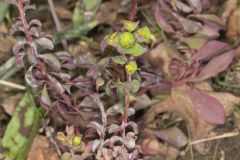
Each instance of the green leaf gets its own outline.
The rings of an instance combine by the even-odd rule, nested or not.
[[[43,54],[38,56],[45,61],[46,63],[46,61],[50,63],[50,65],[54,67],[58,70],[62,69],[61,68],[61,64],[59,60],[58,61],[57,57],[52,54]]]
[[[126,20],[123,22],[124,29],[130,32],[133,32],[135,29],[136,31],[136,29],[138,26],[139,22],[134,22]]]
[[[115,63],[123,65],[123,64],[127,63],[127,58],[123,56],[114,56],[116,57],[111,57],[111,58]]]
[[[129,82],[128,85],[129,89],[134,93],[136,93],[139,89],[141,87],[141,83],[137,80],[133,79],[135,80],[132,80],[132,82]]]
[[[101,0],[83,0],[83,4],[86,10],[86,11],[90,11],[96,9],[99,5],[101,2]]]
[[[49,106],[51,105],[51,101],[47,90],[46,85],[45,85],[42,91],[41,96],[41,101],[45,104]]]
[[[4,154],[6,157],[19,160],[25,160],[28,152],[31,146],[33,140],[35,136],[38,132],[40,120],[41,118],[41,114],[40,110],[38,110],[29,91],[28,91],[21,100],[14,113],[8,125],[3,138],[2,143],[2,147],[7,150]]]
[[[8,4],[3,1],[1,1],[0,4],[0,23],[2,21],[8,8]]]
[[[137,43],[135,43],[134,46],[133,46],[130,48],[122,48],[119,44],[117,48],[118,52],[128,54],[135,56],[140,56],[146,52],[147,52],[147,48],[143,47],[143,46]]]
[[[208,39],[203,37],[192,36],[190,37],[182,37],[181,40],[185,42],[190,48],[198,50],[199,49],[208,41]]]
[[[80,9],[79,6],[76,6],[73,13],[73,18],[72,19],[74,28],[76,28],[82,24],[83,22],[83,18],[84,20],[83,14]]]

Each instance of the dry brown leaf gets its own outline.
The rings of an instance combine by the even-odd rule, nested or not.
[[[12,115],[14,113],[15,109],[18,104],[18,103],[23,95],[21,94],[16,94],[18,95],[14,95],[6,98],[1,102],[1,104],[3,108],[7,114]]]
[[[149,61],[154,67],[158,67],[162,66],[164,74],[167,77],[165,78],[170,78],[171,74],[169,72],[169,67],[170,63],[173,58],[179,59],[183,59],[180,55],[180,54],[174,47],[169,44],[165,43],[162,43],[160,44],[149,52],[150,53],[146,54],[146,57]]]
[[[237,0],[227,0],[224,5],[224,10],[222,14],[223,19],[226,21],[230,15],[237,7]]]
[[[237,39],[235,38],[239,35],[240,31],[240,8],[237,8],[229,17],[227,25],[227,30],[226,37],[231,40]]]
[[[7,54],[10,55],[12,51],[12,48],[16,41],[13,37],[14,36],[5,36],[1,34],[0,35],[0,58],[3,58],[1,57],[5,55],[3,54]]]
[[[95,20],[98,20],[99,22],[108,24],[112,25],[116,23],[118,10],[120,5],[120,1],[112,1],[108,2],[105,2],[100,5],[99,10],[95,18]]]
[[[56,151],[54,151],[54,149],[50,147],[50,144],[47,138],[43,136],[37,135],[34,140],[32,146],[28,155],[28,159],[26,160],[60,160],[60,159]]]
[[[145,138],[141,144],[141,148],[143,152],[144,155],[161,155],[165,157],[165,160],[176,160],[176,159],[180,152],[179,151],[179,150],[173,147],[164,145],[161,143],[155,138]]]
[[[57,5],[56,7],[55,5],[55,10],[59,18],[59,19],[66,20],[71,20],[73,15],[72,12],[61,6]]]
[[[192,106],[191,100],[190,99],[188,95],[188,91],[190,90],[190,87],[186,85],[181,85],[183,86],[173,88],[170,96],[169,96],[162,102],[153,105],[146,115],[150,114],[152,117],[152,113],[156,114],[159,113],[169,111],[167,112],[172,112],[176,114],[185,119],[185,120],[189,126],[191,134],[191,136],[193,140],[197,140],[205,138],[208,134],[215,126],[211,124],[208,123],[199,117]],[[233,94],[222,92],[216,92],[209,90],[211,91],[205,91],[205,93],[215,98],[224,106],[225,114],[227,116],[231,115],[234,109],[236,104],[240,103],[240,98],[232,95]],[[209,151],[204,147],[205,143],[200,143],[194,146],[201,154],[205,154]],[[202,89],[201,84],[198,84],[197,88]],[[206,85],[202,85],[204,86],[202,87],[206,89]],[[150,121],[148,118],[148,122]]]

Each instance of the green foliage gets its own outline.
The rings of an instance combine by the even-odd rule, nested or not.
[[[8,3],[7,5],[4,1],[0,1],[0,23],[2,21],[8,8]]]
[[[123,27],[125,31],[121,32],[116,32],[106,37],[106,40],[107,44],[116,48],[118,52],[135,56],[140,56],[146,52],[147,51],[147,47],[146,44],[151,42],[151,33],[149,28],[147,27],[145,27],[138,29],[138,22],[133,22],[125,20],[123,23]],[[115,57],[113,60],[114,62],[115,60],[117,64],[125,64],[125,63],[122,58],[121,60],[118,56],[117,60]]]
[[[28,91],[21,100],[14,113],[9,123],[4,135],[2,142],[2,147],[6,149],[6,151],[4,154],[6,157],[18,160],[25,160],[29,149],[32,143],[33,139],[37,133],[38,132],[40,120],[42,115],[40,110],[36,107],[32,97],[30,93]]]
[[[139,22],[133,22],[126,20],[123,22],[124,29],[130,32],[131,32],[135,31],[138,26]]]

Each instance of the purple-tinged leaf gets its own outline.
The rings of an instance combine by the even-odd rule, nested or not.
[[[192,88],[189,92],[189,96],[192,103],[192,105],[198,115],[207,122],[213,124],[223,124],[225,121],[225,117],[224,108],[223,106],[218,100],[195,88]]]
[[[23,8],[24,12],[26,12],[28,10],[35,10],[36,9],[36,5],[25,5]]]
[[[25,74],[25,77],[26,83],[30,86],[34,88],[36,88],[40,86],[40,84],[35,78],[33,74],[33,66],[31,66]]]
[[[40,38],[35,41],[38,45],[44,48],[49,50],[53,50],[54,48],[53,42],[49,39],[42,37],[44,38]]]
[[[14,23],[11,29],[10,34],[13,35],[14,33],[19,31],[20,32],[24,32],[23,25],[22,21],[19,20],[15,22],[15,25]]]
[[[173,11],[170,7],[168,3],[168,1],[164,0],[158,0],[159,4],[160,2],[161,7],[164,11],[171,12]]]
[[[24,60],[23,60],[25,55],[27,55],[23,52],[18,53],[16,56],[15,54],[16,59],[15,60],[17,67],[22,68],[24,67]]]
[[[194,11],[198,13],[200,13],[202,10],[202,5],[201,0],[188,0],[186,1],[190,4],[188,5],[191,5]]]
[[[135,139],[131,137],[125,137],[124,141],[123,142],[126,147],[127,148],[131,150],[135,148],[136,144]]]
[[[181,25],[186,32],[191,34],[196,33],[202,30],[202,26],[201,23],[197,22],[194,21],[183,17],[173,12],[172,14]]]
[[[129,126],[133,129],[134,134],[138,134],[138,127],[136,123],[132,121],[129,121],[126,125],[126,127]]]
[[[196,18],[203,21],[203,22],[208,21],[213,23],[218,24],[218,25],[223,27],[224,25],[223,21],[217,16],[213,14],[193,14],[188,17],[190,18]]]
[[[99,136],[101,136],[103,131],[104,131],[104,130],[103,126],[96,122],[91,122],[86,126],[89,128],[94,128],[97,132]]]
[[[100,140],[97,139],[93,141],[92,147],[92,151],[95,152],[96,150],[100,145]]]
[[[165,31],[169,33],[173,33],[175,32],[173,28],[172,27],[163,16],[161,11],[160,10],[159,6],[158,4],[155,10],[155,18],[158,25]]]
[[[70,136],[74,134],[74,126],[72,125],[70,126],[66,126],[66,129],[65,130],[68,136]]]
[[[42,91],[40,100],[41,100],[42,103],[48,106],[51,106],[51,102],[47,89],[46,85],[45,85]]]
[[[219,32],[221,28],[218,26],[214,24],[209,22],[210,23],[204,23],[202,31],[201,31],[196,35],[200,35],[198,36],[204,37],[209,40],[213,39],[217,39],[220,35]]]
[[[106,110],[107,115],[115,115],[120,113],[123,114],[124,113],[123,108],[124,107],[120,107],[122,106],[118,103],[112,106],[113,107],[108,108],[107,112]]]
[[[129,117],[135,114],[135,110],[133,108],[129,108],[126,110],[128,117]]]
[[[188,140],[184,133],[178,128],[176,127],[172,127],[168,128],[159,130],[146,129],[146,132],[150,133],[151,134],[152,134],[158,138],[167,142],[179,148],[183,147],[184,146],[188,143]]]
[[[229,49],[229,45],[227,43],[215,40],[213,40],[207,43],[201,48],[198,51],[191,59],[197,61],[207,61],[215,56],[219,55],[221,52],[227,49]]]
[[[59,94],[61,95],[61,94],[65,92],[65,90],[61,83],[56,79],[53,77],[49,75],[47,75],[48,78],[51,83],[49,83],[50,86],[49,87],[53,89]]]
[[[28,44],[26,40],[21,40],[23,41],[18,41],[13,47],[13,53],[16,55],[20,53],[24,48],[25,50],[25,48]]]
[[[43,55],[39,55],[39,59],[40,57],[44,62],[48,64],[57,70],[60,70],[61,68],[61,63],[60,62],[55,55],[51,54],[41,54]]]
[[[115,124],[111,124],[108,128],[109,135],[110,134],[115,133],[121,130],[121,127],[119,125]]]
[[[28,24],[30,28],[35,27],[41,27],[42,25],[41,21],[40,21],[37,19],[33,19],[28,23],[30,24]]]
[[[227,68],[231,63],[235,55],[235,51],[233,50],[226,52],[216,57],[215,57],[209,61],[207,65],[204,67],[193,81],[199,81],[215,76],[221,72],[227,69]]]
[[[192,8],[190,7],[184,3],[180,1],[176,1],[176,6],[179,10],[183,12],[188,13],[192,12]]]
[[[30,35],[36,38],[39,38],[39,35],[38,31],[36,27],[31,27],[29,32],[27,33]]]

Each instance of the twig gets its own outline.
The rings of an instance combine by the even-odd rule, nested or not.
[[[231,132],[220,135],[213,137],[208,138],[195,141],[191,142],[190,145],[196,144],[208,141],[212,141],[213,140],[227,138],[237,136],[239,135],[239,131],[235,132],[237,131],[233,132]]]
[[[134,21],[135,18],[137,13],[137,0],[131,0],[131,10],[129,14],[129,19],[130,21]]]
[[[2,85],[13,88],[21,90],[26,90],[26,87],[21,85],[10,82],[4,80],[0,80],[0,85]]]
[[[53,0],[48,0],[48,2],[50,9],[54,22],[56,26],[56,28],[58,32],[62,32],[63,30],[61,24],[57,15],[55,9],[54,5]],[[60,36],[60,39],[65,51],[66,51],[68,50],[67,43],[66,39],[62,36]]]

